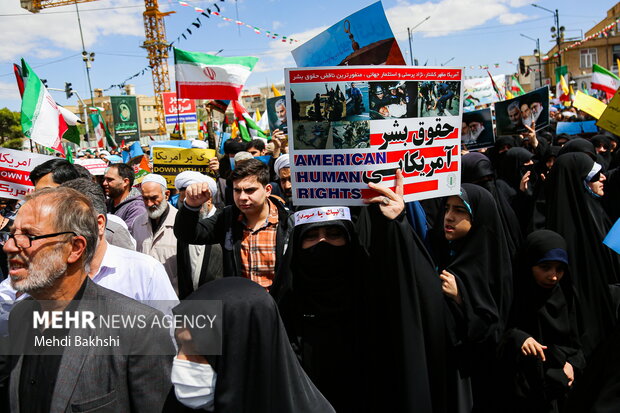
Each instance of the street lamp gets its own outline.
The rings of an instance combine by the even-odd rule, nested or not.
[[[523,34],[519,35],[523,37],[531,40],[536,42],[536,48],[534,51],[535,56],[537,56],[538,65],[539,81],[539,87],[542,87],[542,82],[541,61],[541,54],[540,47],[539,38],[534,39],[534,38],[528,36]]]
[[[564,27],[559,25],[559,13],[557,9],[554,11],[543,7],[536,4],[532,4],[532,6],[546,11],[552,13],[554,16],[555,27],[551,27],[552,36],[556,41],[558,52],[558,67],[562,66],[561,65],[561,56],[560,52],[561,42],[562,36],[563,38]]]
[[[413,30],[420,26],[422,24],[429,19],[432,16],[428,16],[412,28],[407,28],[408,33],[409,51],[411,64],[412,66],[414,65],[414,61],[412,51],[412,36]]]

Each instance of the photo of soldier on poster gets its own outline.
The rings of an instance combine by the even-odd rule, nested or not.
[[[372,119],[383,119],[413,117],[417,117],[417,82],[369,82],[370,94],[369,103],[370,101],[370,114]]]
[[[491,109],[487,108],[485,109],[463,113],[461,139],[462,145],[470,151],[489,147],[493,146],[495,141],[494,136]]]
[[[266,100],[267,108],[267,112],[268,116],[269,128],[272,131],[278,129],[282,131],[286,134],[288,134],[287,118],[286,99],[284,96],[279,96],[277,97],[270,98]]]
[[[299,120],[332,121],[352,121],[369,120],[368,82],[331,82],[329,83],[312,83],[295,85],[291,91],[291,101],[294,106],[299,105]],[[293,120],[296,117],[294,113]]]

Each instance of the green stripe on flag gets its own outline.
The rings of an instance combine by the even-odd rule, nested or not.
[[[203,53],[185,51],[180,49],[174,48],[174,56],[176,64],[185,63],[183,64],[205,65],[218,66],[230,64],[231,65],[237,65],[246,66],[251,71],[258,61],[258,58],[249,56],[231,57],[223,57],[211,55]]]
[[[22,73],[25,85],[24,88],[24,94],[22,98],[21,113],[21,124],[24,135],[30,137],[30,133],[38,115],[44,96],[42,88],[42,83],[36,74],[25,61],[26,60],[22,59]]]
[[[620,77],[619,77],[612,72],[597,64],[593,64],[592,69],[593,67],[593,73],[599,73],[610,77],[617,80],[620,80]]]

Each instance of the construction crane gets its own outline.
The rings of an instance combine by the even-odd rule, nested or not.
[[[159,134],[166,134],[165,119],[161,92],[170,92],[170,82],[168,66],[168,44],[166,40],[164,17],[174,13],[174,11],[164,13],[159,11],[158,0],[144,0],[145,4],[145,11],[143,14],[145,30],[145,41],[142,47],[146,49],[148,53],[149,66],[152,71],[153,84],[156,103],[156,108],[158,128]],[[37,13],[43,9],[74,4],[91,2],[96,0],[20,0],[21,7],[33,13]]]

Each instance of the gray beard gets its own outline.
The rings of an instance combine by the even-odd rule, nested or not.
[[[153,212],[151,209],[147,209],[147,213],[150,219],[157,219],[161,217],[166,210],[167,206],[167,201],[163,200],[160,204]]]
[[[51,253],[40,263],[37,261],[31,261],[28,266],[28,278],[15,281],[11,277],[11,284],[16,291],[31,294],[35,292],[49,288],[53,286],[55,282],[65,274],[67,269],[67,263],[60,261],[62,251],[56,250]]]

